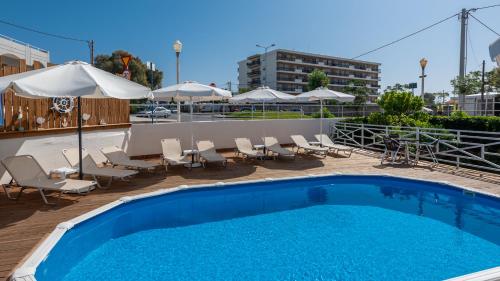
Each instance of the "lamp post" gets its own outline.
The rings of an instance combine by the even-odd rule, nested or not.
[[[176,54],[176,83],[178,84],[180,83],[179,74],[179,57],[182,50],[182,43],[178,40],[176,40],[173,45],[173,48]],[[180,122],[181,122],[181,112],[180,101],[177,101],[177,121]]]
[[[264,50],[264,58],[263,75],[264,85],[262,86],[267,86],[267,81],[266,77],[267,71],[267,55],[268,49],[276,46],[274,43],[272,44],[267,46],[263,46],[259,44],[256,44],[256,47],[263,48]]]
[[[421,76],[418,77],[421,78],[421,98],[424,98],[424,90],[425,76],[426,78],[425,72],[425,68],[427,64],[428,61],[424,58],[423,57],[420,61],[420,65],[422,70],[422,72]]]

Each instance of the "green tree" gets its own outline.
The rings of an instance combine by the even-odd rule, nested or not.
[[[133,57],[129,63],[129,70],[131,73],[131,80],[145,86],[155,89],[160,88],[163,77],[163,73],[156,69],[153,73],[153,82],[151,86],[150,79],[150,72],[142,61],[139,57],[135,57],[126,51],[120,50],[116,50],[110,55],[101,54],[96,56],[95,61],[95,66],[108,72],[115,74],[119,74],[123,73],[124,69],[121,57],[129,55]]]
[[[454,93],[457,94],[471,95],[480,92],[482,83],[481,78],[481,72],[479,71],[474,71],[467,74],[462,78],[458,77],[458,76],[450,82],[452,86],[454,89]]]
[[[354,104],[362,104],[366,103],[370,91],[366,86],[366,82],[365,82],[361,80],[351,80],[348,84],[348,86],[343,87],[343,92],[349,94],[350,94],[355,96]]]
[[[407,84],[403,84],[397,83],[395,85],[391,86],[387,86],[384,92],[399,91],[405,91],[409,90],[409,86]]]
[[[326,74],[323,71],[316,69],[309,74],[308,75],[308,90],[311,91],[319,87],[327,87],[330,81]]]
[[[497,67],[491,71],[486,75],[488,79],[490,89],[488,90],[493,91],[499,91],[500,89],[500,67]]]
[[[424,101],[420,97],[414,96],[411,92],[405,91],[392,90],[384,93],[377,101],[379,105],[384,111],[385,114],[392,115],[411,114],[422,110],[422,108],[424,105]]]
[[[435,105],[436,95],[440,93],[426,93],[428,92],[424,93],[424,97],[423,98],[425,105],[427,105],[431,106]]]
[[[239,88],[238,91],[239,94],[242,94],[250,91],[250,89],[248,88]]]

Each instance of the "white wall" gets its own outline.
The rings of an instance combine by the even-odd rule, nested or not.
[[[115,145],[121,147],[131,156],[161,154],[161,147],[160,140],[164,138],[179,138],[184,148],[189,150],[191,143],[191,127],[194,134],[194,140],[209,139],[213,140],[217,148],[234,148],[234,137],[249,137],[255,145],[262,143],[261,136],[276,136],[281,143],[291,143],[290,135],[297,134],[302,134],[309,140],[314,140],[314,134],[319,132],[319,119],[314,119],[304,120],[243,120],[192,122],[152,124],[135,124],[129,129],[118,129],[102,131],[87,132],[83,133],[83,146],[99,161],[105,161],[104,156],[98,152],[100,147]],[[28,154],[33,155],[41,164],[46,171],[68,165],[61,152],[65,148],[78,147],[76,133],[59,135],[6,139],[0,140],[0,159],[10,156]],[[0,166],[0,183],[6,183],[11,179]],[[324,119],[324,132],[328,132],[329,125],[333,119]]]
[[[10,156],[17,155],[33,155],[47,172],[51,169],[60,167],[69,166],[62,154],[62,149],[76,147],[78,146],[77,134],[70,134],[65,134],[46,136],[5,139],[0,140],[0,159]],[[130,129],[118,129],[114,130],[88,132],[83,134],[83,147],[86,147],[93,156],[99,161],[105,161],[104,156],[96,151],[101,147],[115,145],[126,148],[130,133]],[[10,181],[10,177],[5,172],[4,166],[0,165],[0,184],[5,183]]]
[[[297,134],[303,134],[307,139],[314,140],[314,134],[319,132],[319,119],[294,120],[247,120],[213,121],[186,123],[144,124],[137,124],[132,126],[132,130],[129,147],[127,152],[132,156],[138,155],[161,154],[161,148],[160,140],[166,138],[179,138],[184,149],[189,149],[191,145],[191,127],[195,140],[209,139],[214,141],[216,148],[231,148],[235,147],[234,138],[239,137],[249,137],[254,144],[258,144],[262,143],[261,136],[276,136],[281,143],[291,143],[290,135]],[[324,131],[328,133],[328,125],[331,121],[324,119]]]

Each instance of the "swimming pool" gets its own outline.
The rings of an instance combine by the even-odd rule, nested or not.
[[[500,199],[466,191],[449,185],[384,176],[329,175],[325,176],[178,188],[174,191],[162,191],[135,197],[126,197],[83,216],[60,225],[16,274],[34,273],[37,281],[123,280],[441,280],[495,267],[500,265]]]

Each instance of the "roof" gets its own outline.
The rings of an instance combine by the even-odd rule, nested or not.
[[[488,92],[483,94],[486,96],[500,96],[500,93],[498,92]],[[481,97],[481,93],[476,94],[468,95],[467,94],[466,98],[471,97]]]
[[[302,52],[293,50],[283,49],[274,49],[276,50],[269,51],[269,53],[276,52],[281,52],[292,53],[307,56],[320,57],[330,59],[334,59],[348,61],[353,62],[370,64],[381,65],[381,63],[368,61],[351,59],[347,58],[332,56],[320,54]]]

